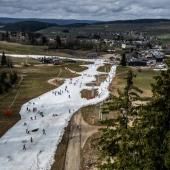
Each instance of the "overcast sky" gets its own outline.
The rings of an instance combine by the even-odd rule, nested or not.
[[[125,19],[148,18],[170,18],[170,0],[0,0],[0,17],[4,17],[33,18],[43,18],[66,19],[76,19],[97,20],[116,20]]]

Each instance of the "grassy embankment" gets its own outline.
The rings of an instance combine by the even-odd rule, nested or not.
[[[16,43],[7,42],[3,41],[0,41],[0,53],[2,53],[2,51],[5,51],[5,53],[12,54],[19,54],[36,55],[53,55],[65,57],[70,57],[85,58],[90,51],[86,50],[79,50],[61,49],[50,49],[49,51],[47,46],[41,46],[35,45],[37,46],[31,45],[27,45]]]
[[[68,50],[48,50],[48,47],[46,46],[41,46],[35,45],[37,46],[31,45],[27,45],[16,43],[7,42],[3,41],[0,41],[0,53],[2,53],[2,51],[5,51],[5,53],[12,54],[19,54],[36,55],[53,55],[67,57],[73,57],[75,56],[68,52],[66,51]]]

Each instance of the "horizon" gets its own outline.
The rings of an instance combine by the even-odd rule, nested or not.
[[[170,20],[170,18],[160,18],[162,17],[158,18],[141,18],[127,19],[129,18],[125,19],[121,19],[109,20],[98,20],[88,19],[84,19],[68,18],[45,18],[39,17],[41,18],[37,17],[36,18],[34,17],[7,17],[9,16],[5,17],[6,16],[2,17],[0,15],[0,19],[18,19],[33,20],[68,20],[83,21],[92,21],[96,22],[94,21],[99,22],[107,22],[114,21],[112,22],[116,21],[114,22],[119,21],[128,21],[143,20]]]

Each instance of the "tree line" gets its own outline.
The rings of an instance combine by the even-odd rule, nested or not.
[[[83,38],[80,36],[78,36],[74,38],[72,37],[62,38],[58,35],[57,35],[52,38],[50,38],[44,35],[39,33],[25,32],[11,32],[7,31],[3,33],[0,33],[0,39],[1,41],[16,42],[29,45],[38,45],[47,46],[49,50],[50,49],[71,49],[75,50],[79,49],[90,50],[103,51],[107,50],[107,45],[99,38],[101,37],[95,37],[98,42],[93,42],[92,39],[89,39]]]

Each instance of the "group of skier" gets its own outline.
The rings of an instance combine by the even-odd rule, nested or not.
[[[44,117],[43,112],[38,111],[38,110],[35,103],[33,102],[29,102],[29,106],[26,107],[26,109],[28,113],[32,111],[33,113],[37,113],[42,117]],[[24,126],[26,126],[26,130],[25,131],[27,135],[30,135],[30,143],[33,143],[33,136],[32,138],[31,133],[33,133],[33,131],[36,132],[34,131],[38,131],[38,129],[34,130],[28,130],[28,125],[29,123],[24,122]],[[36,116],[31,116],[30,119],[31,123],[30,121],[31,124],[33,120],[37,120],[37,116],[35,115]],[[26,150],[27,149],[25,140],[23,146],[23,150]],[[46,131],[43,127],[42,132],[43,133],[41,134],[46,135]]]
[[[27,128],[26,130],[26,134],[30,135],[31,134],[29,130]],[[26,143],[24,143],[23,146],[23,150],[24,150],[28,149],[26,147]],[[46,135],[46,133],[45,129],[42,129],[42,134],[45,135]],[[33,137],[31,135],[30,139],[30,142],[33,143]]]

